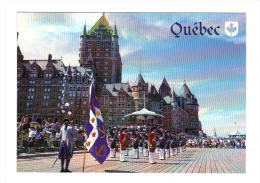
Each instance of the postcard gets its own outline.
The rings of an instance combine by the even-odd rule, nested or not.
[[[90,13],[32,12],[17,12],[17,172],[53,172],[66,173],[70,172],[105,173],[226,173],[246,174],[246,24],[246,13],[179,13],[149,12],[127,13],[123,12],[113,13],[106,12]]]

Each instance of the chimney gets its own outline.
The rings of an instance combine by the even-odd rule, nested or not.
[[[50,53],[48,56],[48,63],[51,62],[52,58],[52,55]]]

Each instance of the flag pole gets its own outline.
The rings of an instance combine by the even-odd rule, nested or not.
[[[86,152],[86,143],[87,139],[84,144],[84,154],[83,167],[83,173],[84,171],[85,166]],[[89,79],[90,81],[91,79],[91,83],[90,86],[93,84],[93,79],[94,81],[93,77],[93,73],[92,73]],[[92,88],[90,87],[89,88],[89,96],[88,94],[89,98],[89,102],[90,104],[91,93],[90,89]]]
[[[85,164],[86,154],[86,142],[84,145],[84,154],[83,167],[83,173],[84,171]]]

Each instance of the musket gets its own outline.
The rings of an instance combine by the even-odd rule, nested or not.
[[[52,168],[53,168],[55,164],[59,158],[56,158],[55,162],[53,163]]]

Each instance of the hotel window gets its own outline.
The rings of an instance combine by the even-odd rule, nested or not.
[[[113,113],[113,109],[109,109],[109,113]]]
[[[58,103],[58,107],[60,107],[60,103]]]
[[[72,94],[70,92],[69,97],[72,97]]]
[[[128,106],[132,105],[131,104],[131,102],[128,102]]]
[[[123,117],[122,116],[121,121],[124,122],[125,118]]]
[[[116,109],[115,110],[114,108],[113,113],[116,113]]]
[[[99,57],[99,54],[97,54],[97,57]]]
[[[89,43],[89,46],[91,46],[91,43]]]
[[[123,115],[124,113],[125,115],[125,110],[124,109],[121,111]]]
[[[86,105],[86,101],[84,101],[83,103],[84,107]]]
[[[105,70],[107,70],[107,67],[105,67]]]
[[[73,105],[73,101],[71,101],[70,104]]]
[[[106,52],[105,56],[107,57],[108,55]]]
[[[107,82],[107,79],[105,77],[104,82]]]
[[[83,112],[83,115],[85,115],[85,111],[81,111]]]
[[[112,117],[109,117],[109,122],[112,122]]]
[[[58,99],[61,99],[61,96],[58,96]]]

